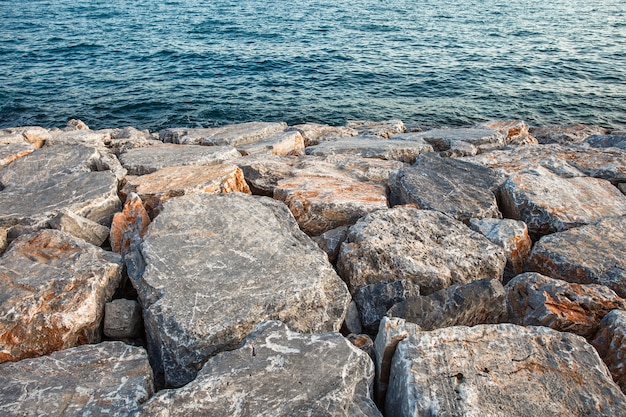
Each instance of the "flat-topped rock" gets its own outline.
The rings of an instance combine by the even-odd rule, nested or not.
[[[37,149],[41,148],[45,144],[46,140],[52,135],[49,130],[39,126],[26,126],[22,127],[18,127],[8,128],[0,130],[0,144],[18,143],[25,142]]]
[[[0,145],[0,167],[8,165],[14,161],[33,152],[35,149],[33,146],[25,142],[19,142],[17,143],[12,143],[4,145]]]
[[[475,147],[480,151],[493,149],[501,147],[506,144],[506,136],[497,129],[479,128],[451,128],[435,129],[419,132],[418,136],[433,146],[437,151],[442,152],[448,151],[456,146],[457,143],[463,143],[471,145]]]
[[[300,229],[285,205],[269,198],[235,193],[217,195],[201,193],[188,195],[164,202],[162,211],[151,224],[141,246],[141,255],[146,270],[130,274],[143,307],[150,356],[157,376],[170,386],[180,386],[192,380],[209,356],[221,351],[236,348],[258,322],[278,318],[295,331],[304,332],[338,331],[341,325],[349,302],[349,295],[344,283],[336,274],[327,257]]]
[[[409,336],[398,343],[392,363],[390,381],[386,397],[386,415],[399,416],[420,416],[435,415],[442,416],[479,415],[499,417],[517,416],[552,417],[556,415],[597,416],[626,416],[626,397],[612,380],[607,369],[592,346],[579,336],[542,327],[527,328],[509,324],[491,324],[471,327],[457,326],[426,332],[407,328]]]
[[[65,131],[53,131],[45,142],[46,146],[67,145],[80,144],[100,148],[105,148],[105,142],[111,139],[110,131],[106,130],[100,131],[84,130]]]
[[[468,222],[470,218],[501,217],[495,194],[490,190],[495,190],[505,179],[491,169],[479,165],[453,159],[442,158],[435,154],[421,155],[412,167],[404,167],[392,175],[389,182],[391,193],[391,200],[393,204],[416,204],[420,209],[435,210],[449,215],[461,221]]]
[[[609,369],[615,382],[621,387],[622,392],[626,393],[626,343],[623,342],[626,340],[626,311],[622,310],[613,310],[603,318],[599,325],[598,331],[591,342]]]
[[[609,287],[620,296],[626,298],[626,259],[624,255],[626,251],[626,216],[616,218],[609,218],[593,224],[542,237],[534,246],[526,266],[527,271],[534,271],[550,277],[574,283],[589,284],[600,284]]]
[[[391,120],[377,121],[349,120],[346,125],[349,128],[355,129],[359,134],[365,136],[370,135],[382,137],[386,139],[395,134],[406,132],[406,128],[401,120],[393,119]]]
[[[367,354],[359,350],[338,333],[328,333],[312,335],[290,331],[284,324],[275,321],[261,323],[245,340],[243,346],[230,352],[221,353],[207,361],[195,380],[182,388],[162,391],[141,407],[140,415],[160,415],[167,409],[169,416],[205,415],[224,416],[303,416],[308,415],[381,417],[370,396],[374,375],[374,366]]]
[[[126,183],[120,192],[123,198],[131,192],[138,194],[148,212],[154,218],[158,213],[158,208],[165,201],[171,198],[193,193],[205,192],[210,193],[223,193],[234,192],[251,193],[240,168],[231,164],[220,164],[209,166],[188,166],[163,168],[150,174],[139,176],[127,176]]]
[[[607,181],[596,178],[584,177],[562,178],[542,168],[536,170],[528,171],[513,175],[502,185],[500,194],[501,206],[504,216],[523,221],[528,225],[530,235],[535,237],[569,229],[597,221],[607,217],[626,215],[626,199],[622,193]]]
[[[110,299],[121,280],[122,261],[119,255],[101,249],[57,230],[43,230],[35,234],[19,236],[0,259],[0,297],[3,301],[0,305],[0,362],[13,361],[46,354],[82,344],[99,342],[101,338],[101,326],[104,304]]]
[[[484,278],[501,279],[506,260],[502,249],[489,241],[483,236],[471,230],[462,223],[438,212],[405,207],[398,207],[388,210],[381,210],[367,215],[350,228],[347,240],[342,245],[338,260],[338,269],[352,291],[369,284],[405,279],[419,286],[421,294],[427,295],[456,283],[461,284]]]
[[[109,235],[109,227],[103,226],[84,217],[75,214],[68,210],[63,210],[48,222],[48,227],[70,234],[75,237],[81,239],[96,246],[101,246],[105,241]]]
[[[286,156],[291,155],[295,156],[304,154],[305,150],[304,138],[302,136],[298,131],[286,131],[274,135],[260,141],[242,145],[239,145],[235,148],[243,155],[248,155],[257,153],[264,154],[270,154]]]
[[[0,413],[4,416],[34,416],[38,415],[57,416],[127,416],[138,409],[139,405],[147,400],[153,394],[153,379],[146,352],[143,348],[133,347],[120,342],[104,342],[96,345],[86,345],[53,353],[49,356],[25,360],[15,363],[5,363],[0,366]]]
[[[619,148],[626,151],[626,133],[621,134],[611,134],[603,135],[599,134],[590,136],[583,141],[583,143],[593,147],[600,148],[608,148],[612,147]]]
[[[343,155],[349,155],[367,158],[375,158],[387,160],[395,160],[407,163],[413,163],[420,154],[433,151],[432,146],[422,140],[409,141],[403,140],[389,140],[373,136],[358,136],[349,138],[343,138],[332,141],[323,142],[317,145],[306,148],[306,154],[314,156]]]
[[[306,147],[316,145],[324,141],[332,141],[340,138],[356,136],[358,135],[358,130],[345,126],[333,126],[315,123],[305,123],[303,124],[295,125],[289,128],[289,130],[296,130],[300,132],[304,139],[304,143]]]
[[[226,161],[240,157],[240,153],[235,148],[228,146],[220,146],[206,147],[194,145],[185,146],[166,144],[164,145],[132,149],[120,155],[119,160],[130,175],[143,175],[152,173],[161,169],[169,167],[188,166],[203,166],[220,164]]]
[[[588,136],[599,134],[605,134],[609,133],[606,129],[599,126],[578,124],[571,124],[573,125],[557,126],[550,126],[531,128],[530,133],[537,139],[539,143],[544,144],[556,143],[565,144],[577,144],[583,142]]]
[[[283,131],[287,128],[286,124],[282,122],[275,123],[269,122],[251,122],[247,123],[234,124],[221,127],[209,128],[171,128],[163,130],[158,134],[162,142],[169,143],[191,145],[232,146],[237,146],[260,141]]]
[[[626,309],[626,300],[616,295],[614,291],[603,285],[589,284],[584,285],[571,283],[559,279],[555,279],[536,273],[526,273],[517,276],[507,284],[507,306],[511,323],[527,326],[544,326],[560,331],[565,331],[574,333],[584,337],[590,337],[596,332],[598,324],[612,309]]]

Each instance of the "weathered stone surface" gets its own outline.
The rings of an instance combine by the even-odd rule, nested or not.
[[[334,141],[323,142],[318,145],[306,148],[306,154],[314,156],[343,155],[347,155],[358,156],[366,158],[375,158],[387,160],[395,160],[412,164],[421,153],[432,152],[432,147],[428,144],[422,141],[389,140],[372,136],[355,136],[357,137],[339,139]]]
[[[110,231],[110,242],[112,250],[117,253],[124,255],[131,251],[132,248],[136,248],[141,242],[145,234],[150,223],[150,218],[146,210],[140,197],[135,193],[129,193],[127,197],[122,211],[114,215]]]
[[[407,132],[404,123],[400,120],[389,120],[377,122],[371,121],[352,120],[347,122],[347,127],[356,130],[361,135],[365,136],[370,135],[379,136],[388,139],[391,135]]]
[[[280,122],[250,122],[248,123],[235,124],[214,128],[195,129],[185,128],[178,128],[166,129],[160,132],[159,136],[162,141],[168,143],[191,145],[230,146],[235,147],[263,140],[284,131],[287,127],[286,123]]]
[[[128,339],[141,337],[142,323],[142,316],[140,304],[136,300],[122,299],[116,299],[105,304],[104,322],[103,331],[105,336],[115,339]]]
[[[86,218],[75,214],[68,210],[63,210],[48,222],[49,227],[72,235],[96,246],[101,246],[105,241],[109,235],[109,228],[101,225]]]
[[[433,129],[418,133],[418,136],[433,146],[438,152],[444,152],[449,150],[455,146],[458,142],[463,142],[471,145],[475,147],[480,151],[490,150],[504,146],[506,142],[506,136],[496,129],[478,128],[446,128],[442,129]]]
[[[341,178],[313,176],[306,175],[282,180],[278,182],[274,191],[274,198],[282,201],[287,205],[303,231],[311,236],[315,236],[338,227],[353,224],[360,218],[370,212],[388,207],[387,194],[386,188],[381,185],[371,184],[345,177]]]
[[[49,130],[38,126],[27,126],[23,127],[8,128],[0,130],[0,144],[20,143],[25,142],[37,149],[41,148],[45,143],[46,141],[51,135]]]
[[[313,123],[306,123],[304,124],[295,125],[289,128],[289,130],[296,130],[300,132],[304,139],[304,143],[306,147],[316,145],[324,141],[329,141],[339,139],[339,138],[350,137],[358,135],[358,131],[352,128],[345,126],[335,126]]]
[[[2,254],[5,250],[8,244],[7,233],[6,229],[2,228],[0,228],[0,254]]]
[[[501,133],[505,136],[507,144],[519,145],[538,144],[538,140],[530,135],[528,126],[524,121],[516,120],[507,120],[505,121],[492,121],[479,124],[480,128],[494,129]]]
[[[164,145],[132,149],[120,155],[119,159],[130,175],[142,175],[149,174],[164,168],[180,166],[188,166],[192,165],[199,166],[216,165],[232,159],[240,157],[240,155],[235,148],[227,146],[218,146],[210,147],[169,145]]]
[[[609,132],[604,128],[598,126],[578,124],[572,124],[574,125],[558,126],[551,126],[532,128],[529,132],[542,144],[558,143],[565,144],[577,144],[583,141],[589,136],[599,134],[606,134]]]
[[[243,155],[247,155],[256,153],[267,154],[272,154],[285,156],[294,155],[292,156],[303,155],[305,150],[304,139],[298,131],[288,131],[286,132],[282,132],[260,141],[237,146],[237,150]]]
[[[80,146],[59,146],[45,147],[17,160],[0,170],[0,184],[4,187],[0,193],[0,226],[7,228],[11,237],[47,227],[48,221],[64,210],[83,217],[100,224],[109,225],[114,213],[119,210],[120,202],[117,193],[117,180],[114,174],[109,171],[95,171],[101,155],[96,149]]]
[[[97,345],[86,345],[53,353],[49,356],[25,360],[15,363],[7,363],[0,365],[0,413],[4,416],[116,416],[123,417],[137,411],[139,405],[148,399],[153,393],[153,384],[152,375],[145,349],[129,346],[120,342],[105,342]]]
[[[479,324],[486,324],[499,323],[507,316],[506,293],[500,281],[495,279],[484,279],[475,281],[462,285],[455,284],[427,296],[412,295],[392,306],[388,312],[388,316],[399,317],[416,324],[425,330],[461,325],[472,326]]]
[[[331,263],[335,262],[337,258],[341,244],[347,238],[348,230],[348,226],[341,226],[327,231],[318,236],[312,238],[318,245],[328,256]]]
[[[583,143],[598,148],[604,148],[613,147],[622,149],[626,151],[626,134],[611,134],[603,135],[593,135],[584,140]]]
[[[603,218],[624,215],[626,214],[626,198],[613,186],[607,181],[596,178],[584,177],[562,178],[544,169],[540,168],[513,175],[502,185],[500,194],[503,213],[506,217],[524,221],[527,225],[531,236],[537,237],[595,222]]]
[[[600,323],[598,331],[591,342],[609,369],[614,380],[621,388],[622,392],[626,393],[626,311],[620,310],[614,310],[606,315]]]
[[[618,183],[618,188],[622,193],[626,195],[626,183],[620,183],[619,185]]]
[[[359,315],[358,309],[354,300],[349,303],[346,315],[341,331],[347,333],[359,334],[362,333],[362,326]]]
[[[463,284],[479,279],[488,278],[501,279],[506,260],[502,249],[490,242],[484,236],[472,231],[460,222],[438,212],[405,207],[398,207],[393,209],[377,211],[366,216],[350,228],[347,240],[342,245],[338,260],[338,269],[352,291],[369,284],[405,279],[419,286],[422,294],[427,295],[456,283]]]
[[[361,350],[365,352],[373,359],[374,353],[374,345],[373,341],[369,335],[365,334],[349,334],[346,338],[348,341]]]
[[[228,164],[220,164],[209,166],[189,166],[164,168],[147,175],[137,176],[130,176],[126,177],[126,183],[121,192],[122,197],[132,192],[137,193],[143,202],[146,209],[152,218],[157,215],[161,204],[168,199],[192,193],[204,192],[209,193],[217,193],[240,192],[249,194],[250,190],[244,178],[243,173],[236,165]]]
[[[380,321],[394,305],[419,296],[419,287],[408,280],[398,280],[393,282],[369,284],[355,291],[353,298],[358,308],[360,320],[365,331],[374,335],[377,331],[379,327]]]
[[[311,335],[293,332],[280,322],[265,322],[260,324],[239,349],[222,353],[208,360],[194,381],[180,389],[160,391],[142,407],[141,415],[161,415],[176,416],[199,415],[224,416],[326,416],[381,416],[370,397],[370,390],[374,375],[373,365],[367,354],[359,350],[338,333]]]
[[[15,160],[32,153],[35,149],[33,146],[25,142],[18,143],[14,143],[0,146],[0,167],[8,165]]]
[[[572,283],[591,284],[600,284],[609,287],[620,296],[626,298],[626,249],[626,216],[618,218],[611,218],[603,220],[595,224],[585,226],[543,237],[535,244],[527,263],[526,269],[557,279],[561,279]]]
[[[63,131],[69,131],[86,130],[90,130],[89,126],[81,120],[79,119],[70,119],[67,124],[62,130]]]
[[[143,274],[130,274],[144,310],[144,318],[152,362],[158,377],[164,377],[166,385],[179,386],[192,380],[206,359],[218,352],[236,347],[258,322],[270,319],[280,319],[296,331],[307,332],[338,331],[343,321],[350,299],[347,289],[328,261],[327,256],[299,228],[285,205],[272,199],[235,193],[213,195],[201,193],[188,195],[165,202],[161,213],[151,224],[141,246],[141,253],[145,267]]]
[[[69,145],[81,144],[81,145],[99,148],[105,148],[105,141],[110,140],[111,138],[110,132],[106,130],[102,131],[94,131],[87,129],[79,129],[77,130],[52,132],[45,142],[46,146]]]
[[[140,131],[132,127],[126,127],[121,129],[110,129],[110,139],[104,141],[105,146],[111,150],[114,154],[118,155],[132,149],[152,146],[156,145],[160,145],[163,143],[154,136],[147,130]]]
[[[99,342],[101,337],[101,326],[104,303],[110,299],[121,280],[122,262],[119,255],[101,249],[56,230],[43,230],[35,234],[19,236],[0,259],[0,300],[0,362],[15,361],[30,357],[42,355],[82,344]]]
[[[513,277],[523,272],[524,266],[532,248],[532,242],[528,233],[528,228],[524,222],[511,219],[497,219],[486,218],[482,219],[470,219],[470,225],[471,229],[479,232],[492,242],[503,248],[507,261],[503,277],[505,283]]]
[[[365,158],[347,155],[330,155],[322,159],[326,162],[331,164],[342,172],[350,175],[360,180],[381,184],[388,184],[390,176],[405,165],[400,161],[390,160],[384,160],[376,158]]]
[[[457,326],[426,332],[410,332],[409,337],[399,342],[392,362],[391,377],[386,399],[386,414],[394,416],[513,416],[551,417],[556,416],[626,416],[626,398],[615,383],[594,349],[579,336],[542,327],[527,328],[509,324],[493,324],[471,327]]]
[[[470,218],[501,217],[495,195],[491,190],[496,189],[500,183],[504,182],[504,178],[489,168],[459,160],[443,158],[433,154],[420,156],[414,166],[402,168],[390,178],[391,200],[392,204],[416,204],[419,208],[442,212],[467,223]]]
[[[544,326],[560,331],[565,331],[574,333],[584,337],[593,336],[600,320],[613,309],[626,309],[626,300],[618,296],[606,286],[590,284],[586,285],[569,283],[563,280],[550,278],[537,273],[526,273],[517,276],[507,284],[507,304],[509,315],[509,319],[512,323],[528,326]]]

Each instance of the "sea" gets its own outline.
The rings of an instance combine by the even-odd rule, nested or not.
[[[0,128],[29,125],[60,128],[73,118],[81,119],[93,129],[132,126],[153,131],[168,127],[205,127],[250,121],[315,122],[340,125],[349,120],[402,119],[406,125],[418,127],[471,125],[487,120],[522,119],[532,126],[559,125],[574,123],[596,124],[613,129],[626,129],[626,1],[622,0],[129,0],[0,0]]]

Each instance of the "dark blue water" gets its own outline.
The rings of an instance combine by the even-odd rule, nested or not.
[[[554,0],[550,1],[498,0],[307,0],[284,1],[266,0],[149,0],[66,1],[0,0],[0,127],[20,125],[64,126],[69,118],[80,118],[93,128],[131,126],[155,130],[170,126],[204,126],[254,120],[284,120],[291,124],[308,121],[342,124],[348,119],[372,119],[401,118],[406,124],[459,126],[489,119],[520,118],[537,125],[583,122],[615,128],[626,128],[626,2],[622,0]]]

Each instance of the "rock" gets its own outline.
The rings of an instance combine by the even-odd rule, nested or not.
[[[163,145],[132,149],[120,155],[119,160],[130,175],[142,175],[149,174],[168,167],[217,165],[229,160],[240,157],[240,155],[235,148],[227,146],[216,146],[212,147],[192,146]]]
[[[580,227],[541,238],[535,245],[527,262],[526,270],[537,272],[550,277],[574,283],[604,285],[610,288],[620,296],[626,298],[626,259],[624,255],[626,251],[626,216],[618,218],[609,218],[594,224]]]
[[[24,144],[25,141],[23,136],[21,134],[14,131],[14,128],[7,129],[0,129],[0,146],[4,146],[18,144]]]
[[[356,130],[358,134],[366,136],[369,135],[379,136],[387,139],[392,135],[405,132],[406,128],[401,120],[390,120],[378,122],[354,120],[349,120],[346,127]]]
[[[267,154],[272,154],[285,156],[292,155],[303,155],[305,150],[304,140],[301,134],[296,131],[289,131],[279,133],[261,141],[255,142],[249,144],[237,146],[237,149],[243,156],[256,153]]]
[[[423,141],[389,140],[373,136],[355,136],[357,137],[346,138],[323,142],[317,145],[306,148],[306,154],[314,156],[345,155],[357,156],[367,158],[376,158],[386,160],[394,160],[412,164],[421,153],[432,152],[432,147]]]
[[[607,148],[612,147],[619,148],[626,151],[626,133],[622,134],[608,134],[604,135],[600,134],[590,136],[582,142],[596,148]]]
[[[509,324],[491,324],[471,327],[457,326],[427,332],[410,330],[409,337],[399,342],[393,359],[385,409],[387,416],[459,416],[463,415],[552,417],[557,415],[598,416],[625,416],[626,398],[620,391],[592,346],[579,336],[542,327],[527,328]]]
[[[358,131],[352,128],[344,126],[332,126],[314,123],[307,123],[303,124],[295,125],[289,128],[289,130],[295,130],[300,132],[304,139],[304,145],[307,147],[316,145],[324,141],[330,141],[346,137],[350,137],[358,135]]]
[[[8,245],[7,233],[6,229],[0,228],[0,254],[2,254],[4,252]]]
[[[359,312],[360,320],[365,331],[370,334],[375,335],[379,327],[380,321],[387,313],[387,311],[397,304],[405,301],[409,298],[414,298],[419,297],[419,287],[408,280],[398,280],[387,283],[377,283],[364,286],[355,291],[354,298]]]
[[[607,314],[600,323],[598,331],[591,342],[609,369],[614,380],[621,388],[622,392],[626,394],[626,311],[620,310],[614,310]]]
[[[106,342],[96,345],[86,345],[53,353],[49,356],[25,360],[15,363],[7,363],[0,365],[0,413],[4,416],[103,416],[126,416],[137,411],[139,405],[148,399],[153,393],[153,385],[152,374],[146,353],[144,349],[127,345],[121,342]]]
[[[119,210],[120,202],[117,193],[117,180],[114,174],[109,171],[96,171],[101,154],[96,149],[79,146],[56,146],[43,148],[17,160],[0,170],[0,183],[4,188],[0,194],[0,227],[7,228],[11,238],[43,228],[48,227],[48,222],[60,213],[66,210],[74,214],[108,227],[114,213]]]
[[[50,136],[46,140],[46,146],[71,145],[75,145],[79,144],[85,146],[97,148],[101,150],[106,148],[105,142],[111,139],[110,131],[95,131],[79,129],[77,130],[52,132]]]
[[[501,217],[495,195],[490,189],[497,189],[498,185],[504,181],[503,177],[498,175],[492,170],[479,165],[453,159],[445,159],[433,154],[420,156],[414,166],[402,168],[390,178],[391,200],[393,204],[416,204],[420,209],[435,210],[449,215],[461,221],[468,222],[470,218]]]
[[[155,145],[161,145],[162,143],[147,130],[140,131],[132,127],[127,127],[120,129],[112,129],[110,133],[111,139],[105,140],[105,144],[114,154],[119,156],[121,154],[132,149],[145,147],[149,147]]]
[[[127,197],[122,211],[114,215],[110,231],[110,241],[113,252],[125,255],[140,244],[145,234],[150,223],[150,219],[141,199],[136,193],[129,193]]]
[[[220,193],[235,192],[250,193],[250,190],[244,178],[243,173],[236,165],[228,164],[209,166],[189,166],[164,168],[147,175],[137,176],[130,176],[126,177],[126,183],[121,192],[122,197],[131,193],[137,193],[143,202],[146,209],[152,218],[156,216],[162,203],[171,198],[193,193]]]
[[[67,124],[63,131],[73,131],[90,130],[90,128],[82,121],[78,119],[70,119]]]
[[[264,322],[259,325],[240,348],[229,352],[224,352],[208,360],[194,381],[180,389],[160,391],[142,407],[141,415],[160,415],[166,409],[170,417],[188,415],[234,416],[238,417],[263,415],[280,416],[320,415],[329,416],[381,416],[370,397],[370,390],[374,375],[374,367],[366,353],[359,350],[338,333],[311,335],[292,332],[283,324],[276,322]]]
[[[122,262],[119,255],[106,251],[57,230],[43,230],[37,233],[18,237],[0,259],[0,297],[3,301],[0,305],[0,362],[13,361],[41,355],[87,343],[100,342],[102,317],[105,302],[110,299],[121,280]]]
[[[529,128],[524,121],[516,120],[509,120],[505,121],[492,121],[479,124],[477,127],[489,129],[494,129],[503,134],[506,138],[506,144],[521,145],[538,144],[538,140],[531,136],[529,132]]]
[[[20,143],[14,143],[0,146],[0,167],[8,165],[14,161],[33,152],[35,148],[27,143],[22,142]]]
[[[342,172],[362,181],[366,181],[379,184],[388,184],[390,176],[395,173],[405,165],[402,162],[393,160],[385,160],[374,158],[365,158],[346,155],[330,155],[323,158],[324,161],[333,165]]]
[[[495,279],[482,279],[462,285],[455,284],[427,296],[413,295],[407,297],[390,308],[387,314],[394,317],[399,317],[418,325],[424,330],[432,330],[438,328],[463,325],[464,326],[473,326],[479,324],[487,324],[498,323],[507,317],[506,293],[500,281]]]
[[[142,316],[140,304],[136,300],[120,299],[116,299],[105,304],[104,323],[104,335],[110,338],[121,340],[141,337],[142,323]]]
[[[512,323],[527,326],[542,326],[549,327],[555,330],[571,332],[588,338],[594,334],[600,321],[613,309],[626,309],[626,299],[622,299],[606,286],[593,284],[585,285],[569,283],[563,280],[550,278],[537,273],[526,273],[517,276],[507,284],[507,303],[509,315],[509,319]]]
[[[362,333],[362,325],[360,319],[358,310],[355,302],[351,301],[348,307],[346,315],[344,322],[342,326],[342,332],[349,333],[358,334]]]
[[[373,360],[374,354],[374,345],[373,341],[369,335],[363,334],[350,334],[345,338],[355,346],[369,355]]]
[[[599,134],[608,134],[607,130],[599,126],[576,124],[573,125],[540,127],[531,129],[530,133],[537,139],[539,143],[544,144],[558,143],[563,144],[577,144],[583,142],[588,136]]]
[[[348,226],[341,226],[327,231],[318,236],[312,238],[313,241],[317,243],[320,248],[327,254],[331,263],[335,263],[338,255],[341,244],[347,238],[348,230]]]
[[[477,148],[479,152],[495,149],[504,146],[506,142],[506,136],[496,129],[478,128],[444,128],[442,129],[433,129],[418,133],[417,136],[429,143],[439,152],[445,152],[457,146],[457,143],[462,142],[473,146]]]
[[[303,231],[312,236],[316,236],[335,228],[353,224],[360,218],[370,212],[388,207],[387,194],[386,188],[382,185],[370,184],[346,177],[338,178],[303,175],[279,181],[274,190],[274,198],[284,202],[288,207]]]
[[[528,226],[529,232],[533,238],[591,223],[607,217],[626,215],[626,198],[613,186],[607,181],[596,178],[583,177],[565,178],[559,177],[542,168],[536,170],[523,172],[512,176],[502,185],[500,194],[503,213],[505,217],[524,221]]]
[[[506,260],[502,249],[488,241],[485,237],[471,230],[461,223],[441,213],[407,207],[398,207],[393,209],[374,212],[363,218],[350,228],[347,240],[342,245],[338,260],[338,270],[353,293],[360,288],[369,284],[388,282],[404,279],[418,285],[422,294],[427,295],[456,283],[462,284],[484,278],[501,279]]]
[[[626,195],[626,183],[620,183],[619,185],[618,183],[618,188],[622,193]]]
[[[511,219],[499,219],[486,218],[482,219],[470,219],[470,228],[475,231],[479,232],[492,242],[503,248],[507,261],[503,277],[505,283],[513,277],[523,272],[524,266],[532,248],[532,242],[528,233],[528,228],[524,222]]]
[[[63,210],[48,222],[48,226],[53,229],[56,229],[69,234],[77,238],[82,239],[91,244],[97,246],[101,246],[109,236],[109,228],[101,225],[86,218],[75,214],[68,210]]]
[[[19,143],[25,142],[38,149],[45,145],[47,139],[49,139],[51,135],[49,130],[38,126],[28,126],[24,127],[19,127],[0,130],[0,144]]]
[[[129,272],[142,304],[151,360],[158,379],[164,378],[165,385],[180,386],[192,380],[209,356],[238,346],[256,324],[269,319],[279,319],[296,331],[305,332],[337,331],[343,322],[350,299],[347,289],[328,261],[327,257],[299,228],[287,208],[281,203],[265,197],[254,197],[237,193],[215,195],[202,193],[188,195],[165,202],[161,213],[151,224],[141,246],[141,254],[146,271]]]
[[[193,145],[228,146],[234,147],[260,141],[282,132],[288,127],[284,122],[277,123],[263,122],[250,122],[248,123],[234,124],[221,127],[196,129],[184,128],[174,128],[162,130],[159,134],[160,139],[166,143]]]

